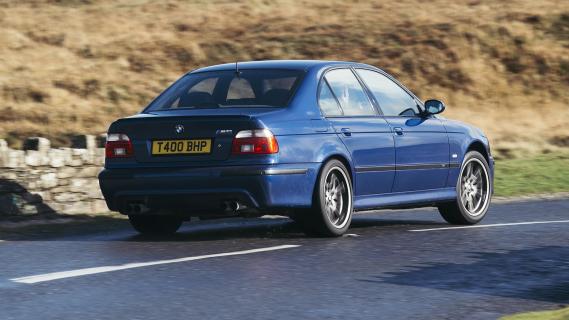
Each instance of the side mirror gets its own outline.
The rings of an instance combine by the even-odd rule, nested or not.
[[[424,104],[425,108],[425,113],[429,115],[432,115],[441,113],[445,110],[445,106],[443,102],[439,100],[433,99],[428,99],[430,100],[426,100]]]

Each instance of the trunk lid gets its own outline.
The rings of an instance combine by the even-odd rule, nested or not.
[[[220,162],[228,159],[231,153],[231,147],[233,138],[238,131],[259,128],[257,121],[252,115],[245,115],[243,110],[212,115],[202,110],[191,110],[199,112],[168,112],[148,114],[141,114],[114,122],[108,132],[112,133],[123,133],[128,135],[133,144],[135,160],[140,163],[164,163],[177,162],[209,164],[213,162]],[[188,142],[206,144],[202,141],[210,141],[210,153],[185,154],[156,154],[159,141],[161,150],[165,144],[172,141],[179,142],[185,153]],[[153,155],[153,142],[155,143]]]

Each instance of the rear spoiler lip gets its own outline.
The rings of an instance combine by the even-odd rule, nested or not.
[[[186,115],[174,114],[170,115],[158,114],[147,114],[141,114],[133,116],[122,118],[115,121],[116,122],[129,121],[148,120],[152,121],[157,120],[170,119],[174,118],[181,119],[202,119],[213,118],[217,119],[224,118],[231,118],[252,119],[257,117],[253,115]]]
[[[260,118],[253,115],[181,115],[161,116],[163,115],[155,116],[144,116],[140,117],[136,116],[128,117],[119,119],[115,121],[110,125],[108,129],[108,133],[122,133],[120,128],[122,124],[127,124],[135,122],[145,123],[156,121],[160,121],[176,119],[183,120],[207,120],[207,119],[219,121],[226,120],[248,121],[254,123],[254,128],[265,128]]]

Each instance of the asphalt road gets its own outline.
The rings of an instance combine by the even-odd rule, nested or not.
[[[494,319],[505,314],[538,309],[551,309],[569,303],[569,199],[527,202],[494,204],[480,228],[448,228],[435,210],[385,211],[356,215],[349,236],[334,239],[306,238],[287,218],[208,221],[186,224],[179,235],[165,240],[139,237],[125,224],[108,231],[91,232],[83,235],[48,237],[16,237],[0,243],[0,319],[289,319]]]

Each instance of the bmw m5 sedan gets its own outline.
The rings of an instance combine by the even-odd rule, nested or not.
[[[184,220],[236,216],[261,216],[268,213],[289,216],[308,233],[326,236],[340,236],[349,228],[353,212],[384,208],[437,207],[444,219],[451,224],[475,224],[482,220],[488,209],[493,191],[493,162],[488,139],[481,130],[469,125],[440,117],[446,106],[439,100],[421,100],[393,77],[380,69],[366,64],[335,61],[294,61],[289,60],[229,63],[198,69],[184,75],[155,99],[139,114],[114,121],[108,130],[105,167],[98,177],[108,208],[128,216],[133,227],[141,233],[164,234],[176,232]]]

